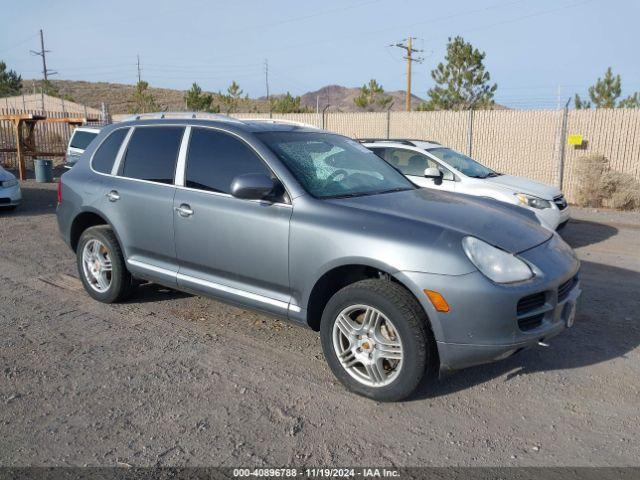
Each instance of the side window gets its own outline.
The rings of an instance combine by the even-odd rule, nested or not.
[[[422,154],[413,150],[397,148],[387,148],[383,158],[389,163],[401,171],[404,175],[423,176],[425,169],[431,166],[436,166],[435,162],[431,162],[429,158]]]
[[[114,131],[100,144],[93,157],[92,164],[93,169],[98,172],[107,174],[111,173],[112,168],[117,155],[123,141],[129,129],[127,128],[122,128]]]
[[[137,179],[169,184],[173,183],[177,158],[184,130],[184,127],[137,127],[134,132],[128,144],[124,159],[124,165],[122,169],[122,176]]]
[[[228,134],[216,130],[200,128],[192,128],[187,158],[185,177],[185,186],[192,188],[222,193],[230,193],[230,186],[233,179],[239,175],[251,173],[263,173],[271,177],[271,172],[256,154],[256,153],[240,140]]]

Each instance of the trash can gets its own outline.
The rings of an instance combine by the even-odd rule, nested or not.
[[[34,166],[36,182],[43,183],[48,183],[53,181],[53,161],[44,159],[34,159]]]

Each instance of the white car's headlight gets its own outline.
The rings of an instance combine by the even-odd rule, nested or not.
[[[12,187],[18,184],[18,183],[17,179],[9,179],[11,180],[6,180],[1,182],[1,186],[5,188]]]
[[[467,256],[470,260],[483,274],[496,283],[513,283],[528,280],[534,276],[533,272],[527,264],[512,254],[504,251],[492,246],[485,242],[474,237],[467,236],[463,238],[462,243],[463,248]]]
[[[551,208],[552,205],[550,201],[537,197],[529,195],[522,193],[517,193],[516,196],[520,205],[528,206],[534,208],[538,209],[542,209]]]

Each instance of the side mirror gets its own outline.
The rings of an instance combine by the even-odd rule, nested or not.
[[[275,181],[267,175],[259,173],[253,173],[236,176],[231,183],[231,195],[236,198],[250,200],[259,200],[264,199],[274,192],[276,189],[277,185]]]
[[[424,175],[426,178],[430,178],[435,180],[443,178],[443,174],[438,168],[434,167],[425,168]]]

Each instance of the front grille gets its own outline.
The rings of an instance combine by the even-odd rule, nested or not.
[[[529,317],[523,318],[518,320],[518,325],[520,330],[525,331],[534,329],[538,327],[542,324],[545,313],[540,314]]]
[[[11,200],[9,199],[11,198],[0,198],[0,204],[9,204]]]
[[[568,205],[566,200],[563,195],[554,198],[553,201],[555,203],[559,210],[564,210]]]
[[[561,302],[566,299],[578,280],[577,276],[565,282],[559,286],[558,291],[558,302]]]
[[[541,307],[545,304],[546,297],[545,292],[541,292],[526,296],[520,299],[517,306],[517,311],[518,317],[522,315],[537,309]]]

